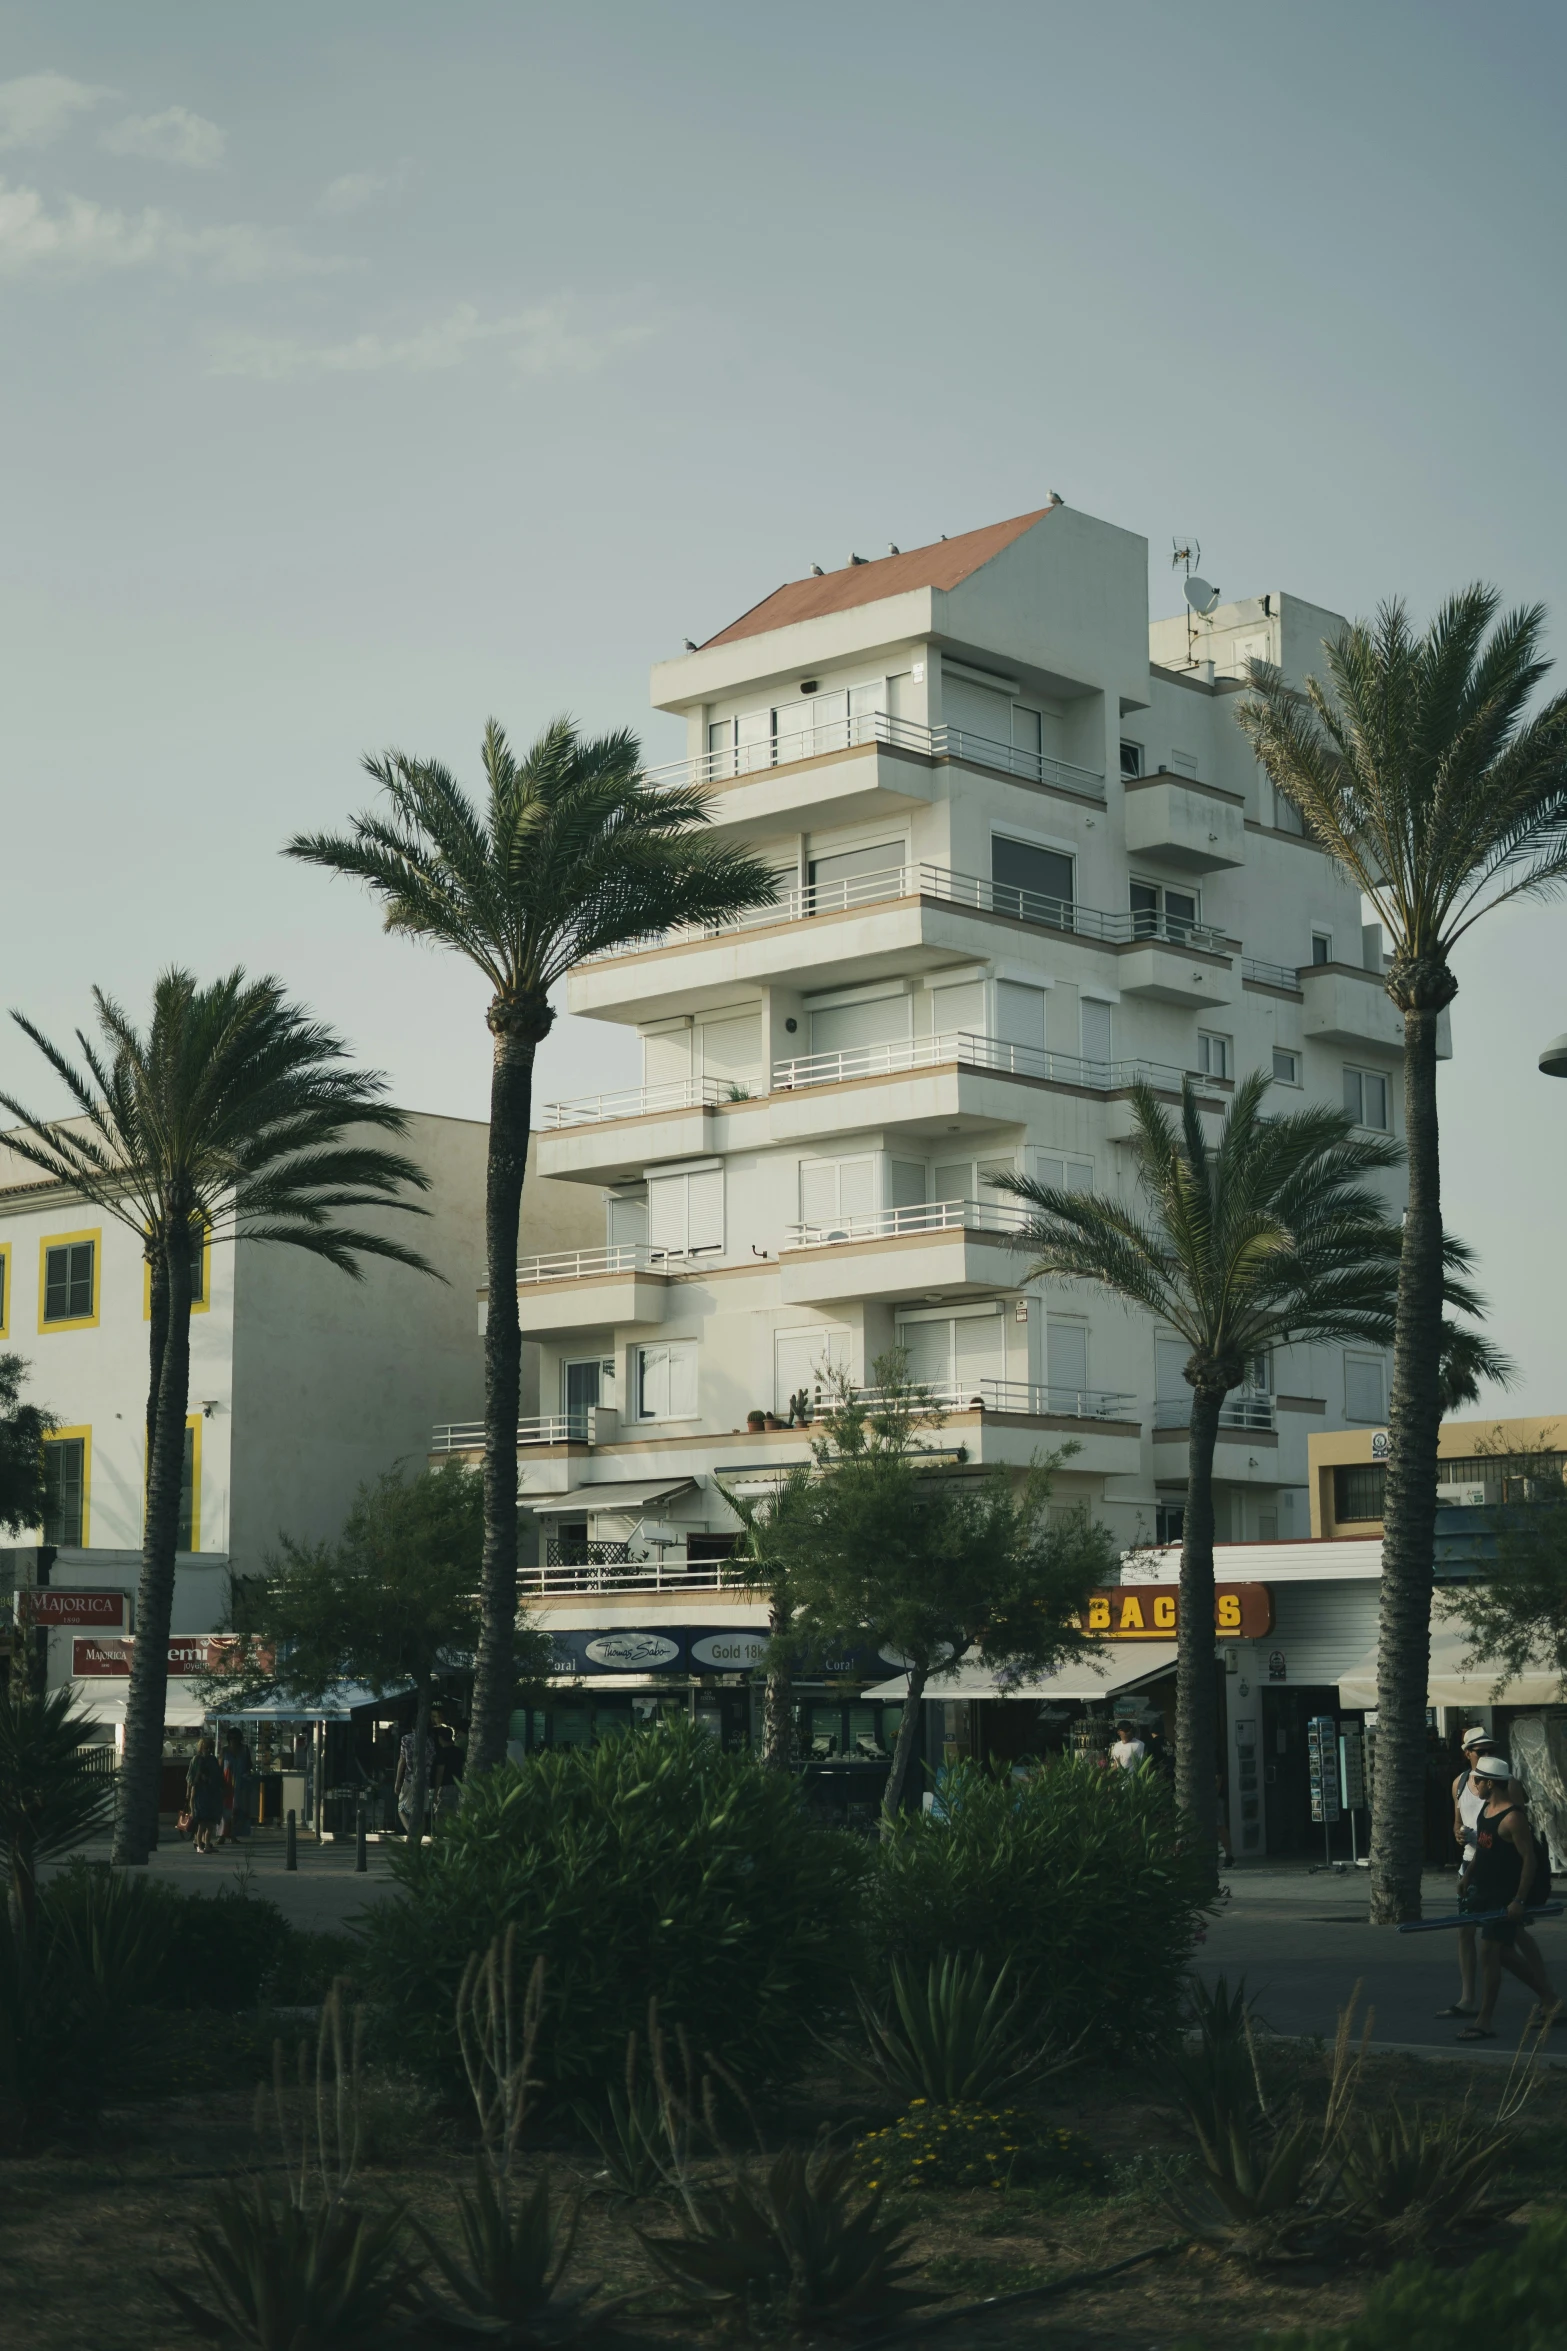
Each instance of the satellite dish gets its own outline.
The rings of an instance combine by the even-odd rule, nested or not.
[[[1205,616],[1213,610],[1218,603],[1220,591],[1199,577],[1190,576],[1183,583],[1185,596],[1188,603],[1199,616]]]

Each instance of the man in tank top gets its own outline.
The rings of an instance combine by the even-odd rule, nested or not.
[[[1461,2042],[1495,2038],[1493,2020],[1504,1967],[1535,1993],[1542,2021],[1553,2021],[1561,2005],[1524,1921],[1538,1872],[1537,1846],[1524,1808],[1512,1800],[1510,1767],[1505,1758],[1488,1753],[1477,1758],[1472,1772],[1485,1797],[1474,1824],[1474,1843],[1460,1879],[1461,1906],[1491,1915],[1479,1927],[1481,1973],[1479,2014],[1456,2036]]]
[[[1489,1742],[1490,1734],[1483,1726],[1472,1726],[1464,1730],[1461,1743],[1465,1766],[1453,1783],[1453,1830],[1461,1855],[1460,1869],[1466,1866],[1474,1850],[1474,1824],[1485,1804],[1484,1792],[1475,1779],[1474,1768]],[[1461,1985],[1459,2001],[1437,2013],[1440,2019],[1472,2020],[1479,2013],[1476,1986],[1477,1930],[1470,1925],[1457,1930]],[[1509,1782],[1510,1801],[1522,1805],[1525,1794],[1517,1782]]]

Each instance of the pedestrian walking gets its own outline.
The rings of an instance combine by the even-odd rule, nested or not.
[[[1489,1752],[1477,1757],[1471,1772],[1485,1799],[1474,1821],[1474,1843],[1460,1879],[1460,1908],[1494,1914],[1479,1924],[1480,2002],[1478,2013],[1456,2036],[1461,2043],[1496,2038],[1493,2021],[1504,1968],[1535,1993],[1542,2022],[1555,2023],[1561,2005],[1525,1919],[1530,1900],[1544,1898],[1549,1874],[1542,1871],[1538,1844],[1523,1806],[1513,1799],[1510,1763],[1504,1758]]]
[[[193,1825],[193,1850],[203,1855],[212,1853],[214,1838],[223,1818],[224,1802],[224,1773],[215,1751],[214,1739],[205,1733],[199,1740],[187,1772],[187,1806]]]
[[[1129,1720],[1117,1721],[1117,1738],[1110,1748],[1110,1759],[1120,1770],[1134,1773],[1144,1762],[1147,1752],[1145,1743],[1137,1734],[1134,1724]]]
[[[251,1759],[242,1731],[236,1726],[227,1731],[222,1759],[224,1786],[224,1834],[229,1839],[246,1839],[250,1836],[254,1777]]]
[[[1472,1726],[1462,1733],[1461,1747],[1465,1765],[1453,1783],[1453,1832],[1460,1851],[1461,1874],[1474,1850],[1476,1822],[1485,1804],[1485,1791],[1474,1770],[1490,1741],[1490,1733],[1482,1726]],[[1437,2014],[1440,2020],[1471,2020],[1480,2012],[1477,1994],[1477,1929],[1466,1925],[1458,1929],[1458,1948],[1461,1982],[1459,1999]],[[1525,1792],[1516,1780],[1508,1781],[1509,1800],[1516,1805],[1525,1804]]]
[[[414,1728],[402,1736],[394,1781],[394,1794],[405,1835],[417,1839],[424,1834],[424,1821],[414,1822],[412,1815],[417,1734]],[[437,1751],[435,1736],[427,1735],[425,1745],[426,1806],[434,1794]]]

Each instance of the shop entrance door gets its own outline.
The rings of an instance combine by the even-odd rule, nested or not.
[[[1268,1858],[1307,1855],[1320,1861],[1324,1854],[1323,1826],[1312,1821],[1307,1726],[1313,1716],[1339,1717],[1338,1691],[1332,1686],[1273,1686],[1262,1689],[1262,1773]],[[1341,1822],[1333,1829],[1332,1857],[1349,1858],[1348,1831]]]

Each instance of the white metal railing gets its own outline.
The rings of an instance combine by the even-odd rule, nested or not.
[[[1221,954],[1228,952],[1229,941],[1223,931],[1151,909],[1109,912],[922,861],[906,862],[839,880],[790,887],[765,904],[713,922],[675,926],[620,941],[583,960],[590,963],[725,935],[786,924],[918,896],[1016,920],[1054,931],[1123,945],[1145,940]]]
[[[1300,986],[1299,968],[1251,956],[1242,956],[1242,974],[1243,978],[1274,986],[1295,990]]]
[[[1099,772],[949,725],[936,728],[881,712],[821,715],[806,705],[798,729],[779,731],[771,710],[741,715],[737,731],[751,737],[647,770],[642,781],[652,788],[707,785],[873,742],[935,759],[960,759],[997,769],[1028,781],[1051,784],[1098,800],[1104,797],[1104,778]]]
[[[911,1205],[834,1219],[794,1223],[788,1226],[789,1246],[803,1248],[846,1242],[867,1241],[908,1234],[960,1230],[1013,1234],[1027,1227],[1029,1211],[998,1199],[992,1202],[960,1199]]]
[[[586,1442],[590,1431],[588,1410],[578,1412],[522,1418],[518,1424],[518,1445],[525,1446],[573,1441]],[[483,1423],[437,1425],[433,1431],[431,1451],[437,1454],[482,1451],[485,1444],[485,1428]]]
[[[954,1032],[850,1047],[775,1064],[772,1083],[776,1090],[790,1090],[939,1066],[948,1063],[1106,1092],[1120,1091],[1140,1078],[1165,1091],[1178,1091],[1183,1073],[1172,1066],[1140,1061],[1095,1061],[968,1032]]]
[[[1219,1424],[1221,1428],[1268,1432],[1275,1427],[1275,1409],[1273,1397],[1267,1395],[1239,1393],[1226,1398],[1220,1409]],[[1189,1396],[1183,1398],[1161,1399],[1156,1402],[1154,1412],[1154,1428],[1184,1428],[1189,1425],[1191,1404]]]
[[[545,1104],[542,1118],[546,1128],[559,1129],[658,1112],[710,1106],[735,1097],[735,1090],[713,1078],[692,1078],[595,1095],[570,1102]]]
[[[668,1253],[653,1250],[643,1243],[626,1243],[590,1250],[548,1253],[519,1260],[517,1277],[519,1287],[538,1283],[589,1278],[662,1269]]]
[[[975,1409],[1039,1417],[1093,1418],[1137,1422],[1137,1397],[1125,1392],[1068,1388],[984,1377],[967,1383],[915,1382],[918,1395],[944,1411]],[[906,1391],[855,1390],[857,1401],[873,1409],[884,1402],[906,1400]]]
[[[607,1591],[716,1590],[736,1588],[741,1582],[731,1561],[709,1560],[689,1561],[681,1554],[645,1560],[610,1563],[555,1564],[519,1569],[519,1586],[523,1592],[541,1596],[601,1594]]]

